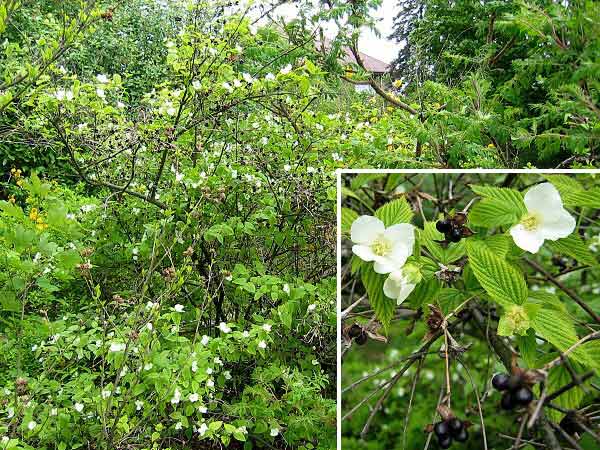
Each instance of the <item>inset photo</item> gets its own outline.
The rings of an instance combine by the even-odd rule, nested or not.
[[[600,449],[600,304],[600,176],[584,172],[413,171],[409,172],[343,171],[338,176],[339,252],[341,315],[341,446],[343,450],[434,449]]]

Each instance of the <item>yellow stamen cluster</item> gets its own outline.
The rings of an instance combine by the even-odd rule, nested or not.
[[[12,168],[11,170],[11,174],[14,178],[18,179],[22,176],[22,172],[21,169]]]
[[[521,222],[524,228],[528,231],[532,231],[536,229],[539,225],[539,219],[536,215],[532,214],[527,214],[529,215],[524,216]]]
[[[383,238],[378,238],[371,246],[372,251],[378,256],[384,256],[390,252],[391,250],[391,246],[390,242]]]
[[[44,222],[44,220],[37,208],[31,208],[29,215],[29,217],[34,223],[35,221],[36,228],[41,231],[46,230],[44,229],[48,228],[48,224]]]

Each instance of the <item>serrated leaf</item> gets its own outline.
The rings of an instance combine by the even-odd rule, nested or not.
[[[555,175],[545,175],[544,177],[556,187],[560,194],[564,204],[573,207],[578,206],[583,207],[600,208],[600,189],[596,187],[589,189],[586,188],[573,177],[561,174]]]
[[[362,173],[357,175],[352,179],[351,184],[351,189],[356,190],[371,182],[375,180],[380,179],[386,176],[384,173]]]
[[[580,349],[585,355],[591,366],[598,371],[600,371],[600,340],[595,340],[584,343]]]
[[[463,257],[466,252],[466,241],[462,240],[457,243],[450,243],[448,248],[443,248],[440,244],[436,242],[444,239],[444,235],[437,231],[434,222],[426,222],[423,229],[420,233],[420,238],[423,244],[435,259],[446,265],[451,263]]]
[[[554,241],[547,241],[548,246],[553,252],[568,256],[585,265],[594,266],[598,264],[596,259],[582,239],[576,232],[567,237]]]
[[[537,345],[536,341],[535,332],[533,329],[529,329],[527,334],[524,336],[517,336],[517,343],[519,350],[521,356],[525,362],[528,368],[536,368],[536,358]]]
[[[472,208],[469,214],[469,220],[470,224],[480,227],[489,228],[497,227],[507,225],[512,225],[518,222],[521,216],[519,212],[515,209],[513,205],[490,199],[484,199],[475,204]]]
[[[486,199],[493,200],[499,203],[503,203],[511,206],[520,217],[527,212],[523,199],[523,194],[516,190],[508,188],[500,188],[489,186],[470,185],[471,189],[478,195],[482,196]]]
[[[556,310],[544,309],[540,309],[532,321],[532,326],[536,333],[562,352],[564,352],[579,340],[574,325],[573,320],[566,314]],[[580,349],[569,354],[569,358],[577,362],[590,364],[584,353]]]
[[[527,298],[528,292],[527,286],[523,274],[513,266],[508,263],[503,259],[499,257],[482,245],[473,242],[467,244],[467,253],[469,257],[470,265],[478,281],[491,298],[503,305],[518,304],[523,304]]]
[[[351,274],[353,275],[357,273],[365,263],[365,262],[355,255],[353,255],[351,261]]]
[[[413,212],[405,197],[401,197],[401,198],[391,201],[381,207],[375,212],[375,216],[384,222],[386,227],[401,223],[409,223],[413,216]]]
[[[351,209],[347,208],[342,208],[341,213],[341,233],[350,235],[351,226],[354,221],[359,217],[358,213]]]
[[[484,245],[497,256],[502,258],[506,257],[511,245],[511,238],[504,234],[496,234],[479,239],[475,238],[470,239],[476,240]]]
[[[424,280],[417,284],[414,290],[409,296],[406,301],[408,303],[413,307],[417,308],[425,304],[433,302],[436,299],[441,287],[440,283],[437,279],[433,278],[428,280]]]
[[[567,368],[562,365],[552,369],[549,374],[547,381],[547,390],[549,395],[572,381],[572,377]],[[553,403],[565,409],[577,409],[579,406],[585,394],[583,390],[579,387],[576,387],[568,390],[557,398],[553,400]],[[565,414],[550,408],[546,408],[549,419],[558,423]],[[575,370],[577,371],[577,365],[573,365]]]
[[[372,265],[367,268],[363,268],[361,271],[362,277],[361,275],[362,282],[367,292],[369,301],[375,312],[377,318],[387,330],[393,316],[396,304],[395,300],[387,298],[383,292],[383,285],[385,281],[386,275],[381,275],[374,272]]]

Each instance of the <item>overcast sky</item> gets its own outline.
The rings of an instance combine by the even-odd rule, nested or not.
[[[379,39],[374,33],[368,30],[365,30],[359,41],[359,50],[369,55],[388,63],[394,60],[397,55],[400,46],[394,42],[387,39],[392,30],[394,17],[397,13],[396,0],[383,0],[382,6],[375,12],[374,17],[380,19],[377,27],[382,36]],[[293,5],[285,4],[277,9],[276,14],[290,19],[296,15],[296,9]]]

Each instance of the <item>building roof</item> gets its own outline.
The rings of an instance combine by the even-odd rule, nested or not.
[[[390,72],[391,68],[391,65],[371,56],[359,51],[359,55],[364,65],[366,70],[372,73],[382,74]],[[343,54],[341,58],[342,62],[348,64],[358,64],[351,49],[347,47],[342,48]],[[325,48],[331,48],[331,40],[325,38],[324,43]]]

